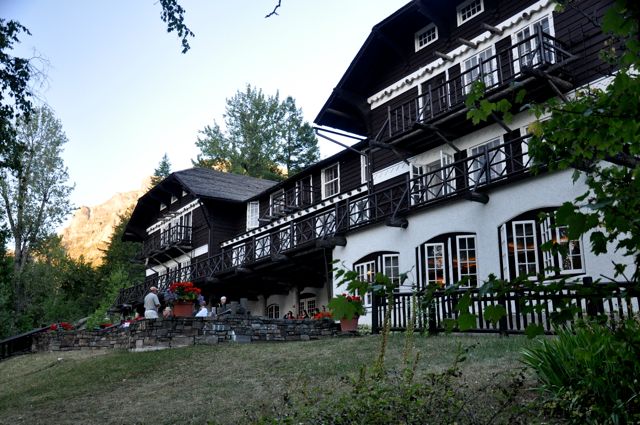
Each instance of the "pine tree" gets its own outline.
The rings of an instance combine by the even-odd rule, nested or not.
[[[171,173],[171,164],[169,160],[168,156],[165,152],[158,166],[154,171],[154,173],[151,179],[151,185],[154,186],[156,185],[165,178]]]

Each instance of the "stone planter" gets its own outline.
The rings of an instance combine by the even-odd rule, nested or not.
[[[352,319],[345,319],[347,318],[340,319],[341,331],[344,332],[350,332],[355,331],[357,330],[358,322],[359,317],[355,317]]]
[[[193,317],[193,302],[176,301],[173,305],[173,313],[174,317]]]

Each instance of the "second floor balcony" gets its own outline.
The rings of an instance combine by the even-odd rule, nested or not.
[[[142,258],[154,257],[163,254],[169,254],[174,250],[188,250],[192,249],[192,226],[186,225],[171,225],[162,228],[160,231],[151,235],[143,241],[143,249],[139,256]]]
[[[523,136],[427,172],[412,176],[408,174],[404,180],[371,193],[362,193],[296,217],[288,222],[247,237],[223,248],[221,252],[206,259],[150,277],[142,285],[144,289],[134,287],[123,290],[118,299],[121,302],[144,293],[146,288],[153,285],[166,289],[171,282],[215,278],[221,278],[240,269],[250,269],[303,251],[330,248],[346,242],[345,235],[374,224],[384,223],[388,225],[404,227],[408,224],[407,217],[419,210],[424,210],[450,201],[462,199],[484,202],[489,202],[490,188],[506,184],[529,175],[531,162],[528,152],[528,136]],[[176,230],[167,234],[168,240],[186,240],[187,235]]]
[[[388,107],[386,119],[375,135],[377,141],[388,142],[415,129],[416,124],[431,124],[440,122],[456,112],[465,109],[465,101],[472,88],[473,84],[479,81],[483,83],[488,97],[495,100],[518,88],[525,87],[541,76],[548,76],[563,68],[575,57],[565,49],[560,41],[543,31],[539,25],[532,34],[507,47],[501,49],[489,48],[479,52],[460,64],[460,72],[446,80],[436,78],[421,85],[420,95],[394,108]]]

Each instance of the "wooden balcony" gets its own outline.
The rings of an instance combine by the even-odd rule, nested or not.
[[[138,257],[144,258],[155,257],[159,255],[170,255],[177,251],[184,251],[192,249],[192,226],[175,225],[153,234],[144,240],[143,245],[143,250]]]
[[[496,100],[543,77],[557,83],[559,79],[550,75],[563,68],[575,57],[563,48],[561,42],[537,27],[533,35],[513,45],[498,51],[493,55],[484,59],[478,59],[478,64],[465,70],[459,75],[440,83],[423,85],[421,95],[395,108],[388,107],[386,119],[374,138],[379,142],[390,142],[416,129],[417,125],[439,124],[458,112],[465,111],[465,100],[475,82],[480,80],[484,83],[488,98]]]
[[[490,201],[486,189],[528,176],[530,167],[530,158],[528,154],[528,136],[524,136],[412,178],[384,189],[346,199],[298,218],[226,248],[220,253],[209,258],[167,273],[150,277],[143,283],[135,287],[123,289],[116,301],[116,305],[130,302],[141,298],[152,284],[162,291],[175,281],[202,280],[209,278],[220,278],[243,269],[247,270],[285,256],[308,250],[331,248],[346,242],[344,235],[370,225],[383,222],[391,226],[406,226],[408,216],[416,211],[455,199],[464,199],[483,202]]]
[[[303,184],[299,181],[296,187],[276,193],[271,196],[269,209],[258,219],[261,225],[268,223],[292,213],[311,206],[320,199],[321,195],[319,191],[314,190],[310,184]]]

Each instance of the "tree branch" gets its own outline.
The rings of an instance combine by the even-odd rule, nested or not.
[[[266,18],[268,18],[274,15],[278,15],[277,10],[281,5],[281,1],[283,0],[278,0],[278,2],[275,6],[272,12],[268,13],[265,17]]]

